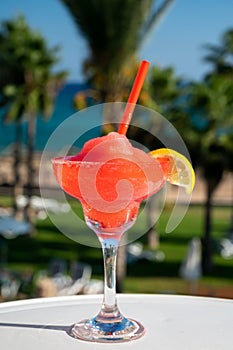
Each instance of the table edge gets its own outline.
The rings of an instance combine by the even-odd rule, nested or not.
[[[60,296],[41,298],[33,298],[29,299],[19,300],[4,302],[0,303],[0,310],[1,310],[13,307],[21,307],[45,305],[51,305],[59,303],[66,303],[79,302],[88,303],[97,301],[100,303],[103,298],[103,294],[95,294],[91,295],[86,295],[64,296]],[[161,294],[129,294],[124,293],[120,294],[117,294],[117,301],[122,302],[127,299],[127,303],[132,303],[136,301],[142,301],[147,303],[153,300],[153,301],[158,300],[171,301],[175,300],[180,301],[196,301],[209,302],[226,303],[233,304],[233,299],[220,298],[210,297],[197,296],[185,295]]]

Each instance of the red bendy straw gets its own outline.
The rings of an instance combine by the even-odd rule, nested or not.
[[[150,64],[148,61],[143,60],[140,65],[130,94],[127,102],[118,131],[118,133],[123,134],[125,135],[127,132],[136,104],[141,90]]]

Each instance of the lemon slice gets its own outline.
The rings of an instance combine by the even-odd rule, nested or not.
[[[171,149],[163,148],[149,152],[149,154],[159,162],[164,172],[166,178],[169,183],[180,186],[185,188],[187,194],[191,194],[195,184],[195,174],[191,164],[186,157],[179,153]]]

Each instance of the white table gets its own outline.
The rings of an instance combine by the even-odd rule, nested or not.
[[[233,348],[233,300],[196,297],[160,295],[143,295],[139,294],[129,295],[118,295],[118,305],[124,315],[141,321],[147,330],[146,335],[140,339],[128,343],[112,344],[106,344],[90,343],[74,339],[66,333],[72,324],[82,319],[94,316],[99,311],[102,299],[102,295],[94,296],[80,296],[60,297],[9,302],[0,304],[0,341],[2,350],[67,350],[104,349],[111,348],[118,349],[151,350],[229,350]]]

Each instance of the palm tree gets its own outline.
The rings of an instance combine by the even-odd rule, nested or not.
[[[205,57],[206,61],[212,64],[212,71],[208,74],[216,73],[227,77],[232,80],[233,78],[233,28],[230,28],[223,33],[220,44],[218,45],[205,45],[209,52]],[[227,142],[223,142],[227,149],[232,151],[233,147],[232,142],[232,138],[228,137]],[[233,210],[232,212],[231,223],[229,232],[233,232]],[[231,118],[231,125],[229,128],[232,134],[233,121]],[[232,173],[233,169],[232,161],[229,169]],[[233,156],[231,151],[230,155],[230,159],[233,160]]]
[[[174,0],[164,0],[158,7],[156,0],[113,0],[109,1],[103,0],[92,0],[88,1],[82,0],[77,1],[73,0],[60,0],[65,4],[72,16],[78,29],[87,41],[89,50],[89,55],[83,65],[84,72],[87,80],[95,90],[94,96],[100,101],[122,101],[125,88],[131,83],[137,64],[136,56],[137,52],[142,45],[147,36],[165,13]]]
[[[212,74],[206,80],[201,83],[193,84],[190,96],[190,104],[194,120],[194,126],[196,133],[196,138],[193,149],[196,150],[194,156],[198,161],[198,164],[202,171],[202,174],[206,184],[205,220],[203,243],[203,257],[202,262],[204,274],[210,272],[212,267],[211,252],[211,218],[212,198],[215,191],[223,176],[225,170],[232,168],[232,152],[231,148],[232,142],[231,137],[233,122],[233,81],[227,77],[216,74]]]
[[[207,191],[205,229],[205,235],[203,241],[203,251],[204,249],[203,264],[204,269],[207,273],[211,267],[211,246],[210,242],[211,220],[211,200],[213,192],[222,178],[223,171],[227,169],[232,172],[232,161],[233,157],[232,148],[233,110],[233,29],[231,28],[224,32],[219,45],[206,45],[207,53],[204,59],[212,65],[212,69],[205,77],[203,86],[196,86],[194,92],[196,96],[196,102],[207,114],[206,128],[208,129],[205,138],[205,153],[203,153],[202,167],[207,184]]]
[[[79,107],[85,107],[85,97],[90,96],[99,102],[123,101],[128,97],[130,84],[133,80],[138,65],[137,58],[137,52],[152,29],[166,12],[174,0],[164,0],[157,6],[158,2],[154,0],[92,0],[88,1],[82,0],[61,0],[67,7],[73,18],[78,29],[87,40],[89,51],[89,56],[85,61],[83,65],[84,73],[92,88],[86,92],[79,92],[76,97],[76,106]],[[125,272],[125,250],[123,246],[119,251],[120,259],[118,259],[117,286],[119,292],[122,288],[122,284]],[[106,118],[104,132],[106,131],[106,122],[111,123],[115,122]]]
[[[15,19],[3,22],[0,34],[0,86],[1,106],[5,106],[5,120],[10,120],[16,122],[15,165],[15,175],[16,187],[18,187],[20,179],[18,169],[21,153],[20,148],[22,141],[22,134],[21,129],[23,120],[27,119],[27,135],[26,139],[27,147],[27,194],[29,198],[29,204],[32,192],[34,175],[33,157],[36,132],[36,118],[39,114],[45,116],[51,115],[55,96],[58,88],[66,76],[65,72],[52,73],[53,66],[58,62],[57,52],[59,47],[49,49],[43,37],[38,33],[30,29],[23,16],[20,16]],[[30,204],[25,211],[26,219],[29,219]]]
[[[208,50],[208,54],[204,57],[204,60],[212,65],[212,69],[210,73],[211,74],[214,72],[223,75],[227,75],[232,77],[233,71],[233,28],[231,28],[223,33],[220,44],[218,45],[213,45],[209,44],[204,46]]]

